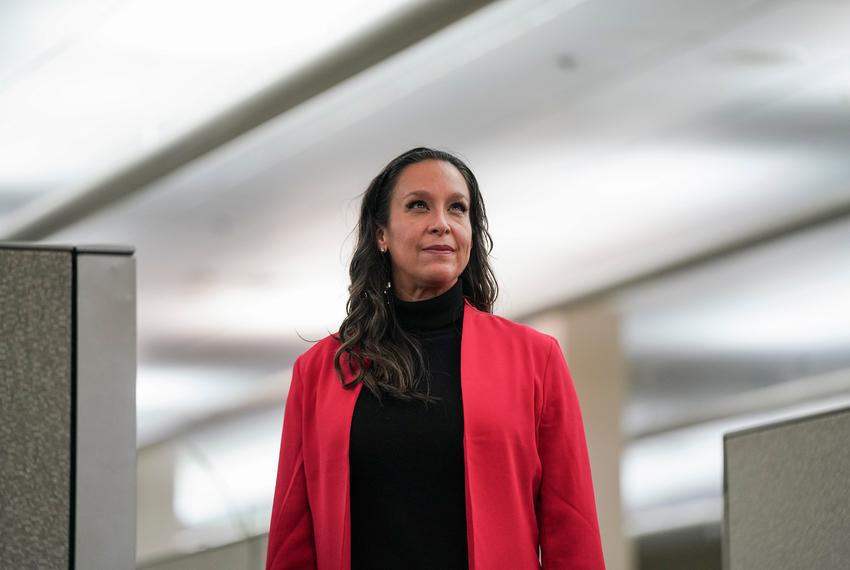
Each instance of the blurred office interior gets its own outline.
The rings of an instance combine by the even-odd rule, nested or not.
[[[850,405],[850,1],[841,0],[508,0],[470,2],[399,0],[284,2],[93,0],[46,3],[11,0],[0,5],[0,240],[133,246],[138,264],[137,492],[137,563],[140,570],[263,568],[285,401],[293,360],[343,319],[359,195],[389,159],[414,146],[434,146],[464,157],[479,179],[494,241],[493,264],[501,290],[495,312],[558,336],[582,400],[607,563],[612,570],[720,569],[724,432]]]

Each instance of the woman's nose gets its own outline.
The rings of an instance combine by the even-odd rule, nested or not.
[[[430,232],[440,234],[449,230],[449,225],[446,212],[438,208],[433,211],[433,215],[431,222]]]
[[[450,227],[448,223],[442,218],[437,218],[439,219],[435,220],[431,228],[431,232],[434,233],[441,234],[449,231]]]

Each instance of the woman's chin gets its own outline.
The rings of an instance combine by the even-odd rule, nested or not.
[[[452,271],[434,271],[423,276],[424,280],[436,286],[446,286],[454,283],[457,277],[457,275]]]

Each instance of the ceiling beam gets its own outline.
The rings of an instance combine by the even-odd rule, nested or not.
[[[49,236],[149,187],[152,183],[221,146],[435,33],[487,5],[494,0],[473,0],[462,2],[454,0],[431,0],[427,2],[416,1],[410,8],[382,21],[318,59],[315,63],[289,75],[138,161],[94,184],[76,191],[50,194],[4,220],[0,232],[0,240],[23,241],[43,240]]]
[[[612,280],[605,284],[571,296],[551,305],[525,313],[511,316],[512,320],[528,322],[545,313],[567,311],[584,304],[608,299],[634,286],[676,275],[688,270],[699,268],[760,246],[764,246],[795,235],[800,235],[831,224],[844,224],[850,220],[850,199],[841,199],[818,210],[800,215],[795,218],[785,220],[773,226],[754,230],[751,234],[731,239],[673,261],[665,262],[657,267],[644,269],[630,276]]]

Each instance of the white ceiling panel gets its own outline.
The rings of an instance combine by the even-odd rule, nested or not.
[[[850,199],[848,148],[850,144],[850,85],[843,74],[850,54],[850,2],[663,1],[558,1],[504,0],[478,12],[164,178],[120,204],[52,236],[50,241],[128,243],[138,248],[140,350],[165,341],[176,351],[225,342],[279,346],[281,371],[291,364],[291,355],[310,346],[298,336],[317,339],[336,329],[344,313],[347,267],[359,194],[390,157],[422,143],[457,152],[469,162],[481,182],[495,242],[494,265],[502,289],[496,311],[507,316],[521,315],[832,208],[845,207]],[[140,383],[146,367],[164,364],[152,356],[140,358]],[[245,377],[262,378],[269,372],[245,368]]]

